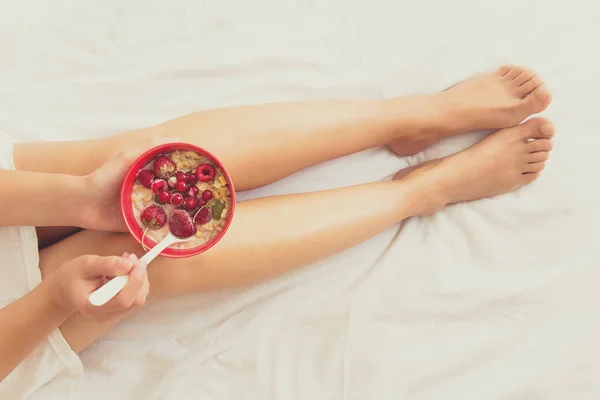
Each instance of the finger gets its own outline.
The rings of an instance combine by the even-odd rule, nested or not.
[[[130,253],[126,251],[125,251],[122,256],[123,257],[129,257],[130,255]]]
[[[137,261],[129,276],[129,280],[125,286],[114,298],[115,305],[122,310],[130,308],[133,304],[138,294],[143,287],[146,280],[147,282],[147,266],[145,261]]]
[[[125,150],[119,154],[119,158],[128,169],[130,164],[136,160],[140,156],[147,151],[154,147],[165,144],[177,142],[181,139],[177,138],[154,137],[146,139],[141,145]]]
[[[86,278],[94,277],[99,275],[112,276],[124,275],[130,272],[134,266],[135,261],[128,257],[111,256],[103,257],[92,255],[87,255],[82,262],[82,270]]]
[[[150,286],[146,273],[146,278],[144,281],[142,288],[140,288],[134,301],[132,307],[136,308],[140,307],[144,304],[145,304],[149,291],[149,286]]]

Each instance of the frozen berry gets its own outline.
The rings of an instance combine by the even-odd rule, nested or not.
[[[203,225],[211,221],[212,217],[211,216],[211,209],[207,207],[202,209],[196,214],[195,219],[195,223],[199,225]]]
[[[183,200],[184,200],[182,195],[178,193],[175,193],[171,196],[170,203],[171,204],[175,206],[179,206],[183,204]]]
[[[195,186],[190,186],[188,193],[188,195],[193,197],[197,197],[199,193],[199,189],[194,185]]]
[[[194,185],[198,180],[198,179],[195,174],[196,173],[189,173],[188,176],[187,181],[190,185]]]
[[[213,194],[211,190],[204,190],[202,194],[202,199],[205,201],[209,201],[213,198]]]
[[[171,194],[167,191],[160,191],[157,196],[161,203],[169,203],[171,198]]]
[[[169,187],[174,188],[177,182],[177,180],[175,176],[173,176],[169,178],[167,182]]]
[[[158,193],[162,191],[164,191],[168,189],[168,186],[165,180],[161,179],[158,179],[154,180],[151,186],[152,191],[157,194]]]
[[[196,175],[198,180],[203,182],[207,182],[211,181],[214,177],[216,172],[214,166],[210,164],[203,164],[198,167],[196,171]]]
[[[177,166],[171,159],[164,155],[159,155],[154,159],[153,168],[154,173],[160,178],[167,179],[171,176],[175,174]]]
[[[177,209],[173,211],[171,216],[169,225],[171,233],[175,236],[179,238],[187,238],[194,235],[197,230],[196,224],[192,220],[189,214],[183,210]]]
[[[175,188],[178,192],[183,193],[187,191],[188,190],[188,186],[187,183],[179,181],[178,181],[176,185],[175,184]]]
[[[145,209],[144,209],[140,215],[141,220],[144,225],[153,229],[158,229],[165,225],[167,220],[167,216],[165,211],[161,206],[153,205]]]
[[[151,188],[152,183],[155,179],[155,175],[152,171],[147,169],[142,169],[144,170],[139,171],[137,178],[142,185],[147,188]]]
[[[188,178],[186,174],[185,173],[181,171],[177,171],[176,176],[176,180],[179,182],[186,182]]]
[[[197,198],[188,196],[184,198],[183,203],[183,208],[188,211],[191,211],[197,208]]]
[[[203,207],[206,203],[207,202],[202,199],[203,198],[198,198],[197,201],[197,207]]]

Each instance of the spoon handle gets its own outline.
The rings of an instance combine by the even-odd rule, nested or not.
[[[129,279],[129,275],[120,275],[122,276],[117,276],[90,294],[89,301],[93,306],[101,306],[105,304],[121,291],[125,286]],[[140,260],[144,260],[148,264],[152,261],[166,248],[177,241],[176,237],[169,233],[166,237],[162,240],[143,256]]]

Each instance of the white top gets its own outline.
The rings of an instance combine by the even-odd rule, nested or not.
[[[57,329],[22,363],[0,384],[0,399],[41,399],[70,398],[79,391],[83,377],[83,368],[78,356],[74,353]],[[24,295],[41,282],[41,274],[38,266],[39,258],[37,247],[37,236],[33,227],[0,227],[0,240],[2,244],[0,268],[0,309]],[[0,134],[0,169],[14,169],[12,158],[12,146],[7,138]]]

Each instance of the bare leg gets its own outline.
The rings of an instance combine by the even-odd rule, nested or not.
[[[546,120],[538,118],[516,127],[501,130],[470,149],[412,171],[399,180],[306,194],[264,198],[241,203],[229,232],[211,251],[193,258],[177,260],[158,258],[149,269],[152,299],[249,284],[266,279],[326,257],[366,240],[403,219],[415,215],[432,213],[447,204],[501,194],[533,181],[544,167],[551,146],[550,139],[554,133],[554,127]],[[84,253],[117,254],[127,251],[140,254],[142,249],[126,234],[119,234],[84,231],[44,250],[40,254],[42,272],[44,277],[64,261]],[[119,318],[100,324],[75,316],[60,328],[67,340],[76,351],[81,350],[117,322]],[[381,199],[377,207],[363,207],[374,198]]]
[[[246,190],[270,183],[314,164],[370,148],[392,143],[395,152],[405,148],[412,152],[454,134],[480,129],[495,129],[515,125],[530,115],[546,108],[550,101],[550,95],[542,81],[532,72],[521,67],[502,67],[498,71],[471,78],[442,93],[429,96],[413,96],[388,100],[329,100],[243,106],[199,112],[178,118],[157,126],[127,132],[103,139],[74,142],[27,143],[15,146],[15,165],[22,170],[69,173],[76,175],[84,175],[94,170],[111,156],[149,136],[176,136],[205,148],[218,156],[227,167],[238,190]]]

